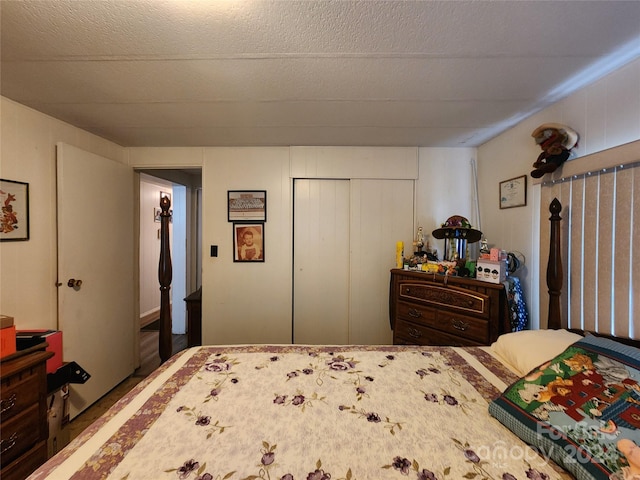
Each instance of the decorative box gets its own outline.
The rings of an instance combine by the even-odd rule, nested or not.
[[[487,282],[497,284],[505,281],[506,275],[506,262],[502,261],[495,261],[483,259],[478,259],[476,269],[476,279]]]

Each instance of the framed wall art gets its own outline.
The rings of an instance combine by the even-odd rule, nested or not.
[[[520,176],[500,182],[499,187],[499,203],[500,209],[510,208],[524,206],[526,205],[527,175]]]
[[[23,241],[29,239],[29,183],[0,179],[0,202],[1,206],[0,223],[0,241]]]
[[[233,230],[234,254],[234,262],[264,262],[264,223],[233,223]]]
[[[267,199],[265,190],[254,190],[250,191],[232,190],[228,192],[228,222],[266,222],[267,218]]]

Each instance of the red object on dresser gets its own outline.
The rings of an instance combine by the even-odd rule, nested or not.
[[[43,342],[47,342],[49,346],[45,349],[54,353],[53,357],[49,358],[46,363],[46,373],[54,373],[63,365],[63,348],[62,331],[50,330],[20,330],[16,332],[16,339],[21,348],[27,348],[33,345]]]

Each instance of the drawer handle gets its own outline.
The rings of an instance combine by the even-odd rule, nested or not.
[[[422,317],[422,312],[412,308],[411,307],[408,311],[408,315],[414,318],[418,318]]]
[[[10,410],[15,406],[17,398],[16,393],[12,393],[10,397],[6,399],[2,399],[0,402],[0,413],[4,413]]]
[[[13,433],[9,439],[3,440],[0,441],[0,454],[4,454],[8,451],[12,449],[16,444],[18,439],[18,435],[16,431],[15,433]],[[2,445],[6,442],[7,442],[7,446]]]
[[[412,327],[409,327],[408,330],[408,334],[413,338],[414,338],[418,339],[422,337],[422,332],[419,330]]]
[[[466,331],[469,326],[469,324],[459,319],[454,318],[450,320],[453,327],[454,328],[461,331]]]

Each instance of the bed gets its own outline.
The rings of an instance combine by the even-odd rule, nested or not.
[[[561,329],[557,301],[562,272],[555,226],[561,206],[553,203],[548,280],[550,295],[549,329],[509,333],[490,347],[246,345],[193,347],[171,357],[68,445],[31,475],[30,479],[147,479],[240,480],[259,479],[306,480],[429,479],[545,479],[632,478],[640,439],[636,416],[640,412],[640,352],[635,341],[622,342]],[[579,397],[584,390],[592,396],[583,401]]]

